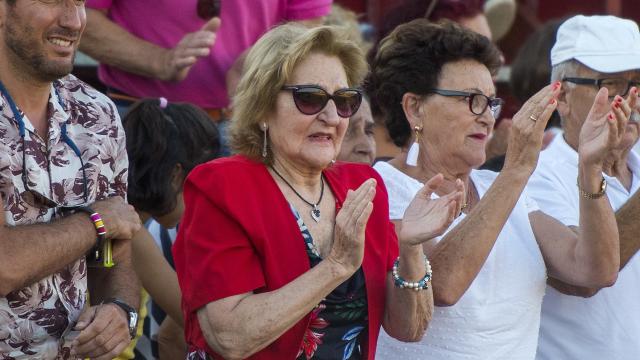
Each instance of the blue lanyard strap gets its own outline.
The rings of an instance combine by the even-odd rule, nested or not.
[[[20,137],[25,138],[25,126],[22,113],[18,109],[14,101],[7,90],[3,83],[0,80],[0,90],[6,99],[13,114],[15,118],[18,123],[19,129],[19,133]]]
[[[19,129],[19,133],[20,137],[24,138],[26,133],[25,129],[25,125],[22,113],[18,108],[10,94],[2,82],[0,80],[0,92],[4,95],[15,118],[18,123]],[[64,142],[72,149],[77,156],[81,158],[81,153],[79,149],[75,143],[70,139],[67,133],[67,123],[63,123],[61,126],[61,137]],[[60,106],[64,109],[64,105],[58,91],[54,85],[54,90]]]
[[[24,143],[26,131],[25,130],[25,125],[23,115],[19,110],[15,102],[2,82],[0,80],[0,92],[4,95],[15,118],[18,123],[19,129],[19,134],[23,143],[23,169],[25,166],[25,154]],[[83,176],[83,189],[85,204],[88,200],[88,188],[85,168],[80,149],[76,145],[67,134],[67,122],[61,124],[61,138],[72,150],[79,159]],[[26,190],[28,187],[28,181],[25,167],[22,174],[22,179]],[[54,86],[55,94],[62,109],[65,108],[57,88]]]

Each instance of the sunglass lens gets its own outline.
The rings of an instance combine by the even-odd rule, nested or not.
[[[297,107],[300,112],[307,115],[311,115],[315,114],[319,112],[323,109],[326,104],[328,100],[328,94],[323,90],[319,88],[301,88],[293,91],[293,96],[295,103]]]
[[[334,95],[334,100],[336,105],[337,111],[339,116],[345,118],[353,116],[359,108],[362,100],[362,95],[358,91],[354,90],[338,90]]]

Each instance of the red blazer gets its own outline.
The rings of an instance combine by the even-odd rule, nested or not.
[[[197,167],[187,178],[184,188],[185,211],[173,250],[177,274],[182,291],[182,303],[185,319],[185,335],[191,349],[204,349],[216,359],[221,358],[208,347],[200,329],[196,312],[208,303],[231,296],[252,291],[258,293],[279,289],[311,268],[300,230],[285,198],[263,164],[241,156],[234,156],[215,160]],[[324,171],[325,177],[336,199],[336,213],[342,207],[348,189],[356,189],[368,178],[375,178],[378,182],[373,211],[366,227],[365,252],[362,266],[365,277],[368,306],[369,336],[365,351],[370,359],[374,359],[377,340],[385,306],[386,277],[398,253],[398,244],[393,225],[389,220],[387,193],[381,178],[369,165],[337,163]],[[310,318],[308,314],[265,349],[253,355],[250,359],[295,359]]]

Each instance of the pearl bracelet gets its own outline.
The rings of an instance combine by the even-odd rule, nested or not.
[[[424,259],[426,270],[426,274],[420,281],[416,282],[409,282],[405,280],[400,277],[398,272],[400,256],[395,261],[392,270],[392,274],[395,286],[401,288],[408,288],[416,290],[425,290],[429,288],[429,284],[431,281],[432,276],[432,272],[431,267],[426,255],[424,255]]]

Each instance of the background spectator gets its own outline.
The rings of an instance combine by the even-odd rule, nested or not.
[[[608,286],[615,281],[618,262],[618,240],[615,218],[608,204],[581,200],[583,231],[575,232],[537,209],[524,190],[530,175],[535,168],[545,125],[557,105],[560,83],[545,87],[530,99],[514,117],[505,170],[498,174],[488,171],[475,169],[485,161],[485,145],[501,106],[491,75],[500,65],[499,52],[487,38],[450,22],[439,25],[420,19],[399,26],[382,42],[367,80],[367,89],[386,115],[389,132],[397,145],[407,147],[412,143],[409,153],[418,155],[413,159],[403,152],[388,163],[378,162],[375,166],[385,181],[389,194],[391,219],[404,222],[410,212],[408,207],[426,180],[440,173],[444,180],[434,193],[442,195],[459,188],[465,195],[462,213],[444,236],[425,242],[425,250],[439,276],[433,280],[434,301],[437,307],[429,330],[423,340],[411,344],[401,343],[382,333],[378,342],[379,359],[413,358],[418,359],[530,359],[535,357],[541,304],[547,275],[558,276],[581,285]],[[581,186],[591,192],[600,182],[601,176],[593,171],[603,166],[602,152],[609,150],[609,124],[605,122],[609,106],[605,99],[593,105],[596,110],[587,119],[591,132],[581,138],[580,146],[582,171]]]
[[[202,359],[207,356],[233,358],[259,357],[264,359],[357,358],[374,359],[377,334],[382,324],[396,337],[412,341],[422,336],[431,312],[428,265],[419,242],[436,234],[451,219],[434,215],[442,211],[453,215],[462,195],[458,192],[435,201],[421,196],[414,202],[415,219],[403,223],[398,276],[421,280],[407,289],[393,286],[391,271],[398,252],[398,240],[389,221],[384,187],[369,165],[334,163],[349,119],[360,105],[360,91],[352,88],[359,84],[366,71],[366,65],[361,51],[336,28],[324,27],[309,30],[290,24],[271,29],[252,49],[235,98],[232,143],[239,155],[211,162],[195,170],[185,184],[186,210],[174,248],[176,266],[183,294],[187,336],[192,358]],[[217,225],[214,233],[209,226],[212,222]]]
[[[125,204],[128,164],[124,141],[124,133],[113,103],[103,95],[71,75],[75,53],[85,25],[83,4],[71,2],[50,3],[9,0],[0,3],[0,135],[0,201],[3,211],[0,221],[0,358],[17,360],[80,357],[113,357],[125,348],[136,325],[135,308],[138,304],[138,284],[130,261],[131,249],[129,241],[141,225],[130,206]],[[102,267],[87,268],[86,253],[94,254],[96,248],[102,249],[105,241],[112,241],[116,266],[110,269]],[[102,338],[110,339],[109,343],[99,342]],[[87,293],[91,293],[91,302],[87,301]]]
[[[159,99],[146,99],[133,105],[123,121],[127,140],[127,151],[130,159],[128,200],[135,208],[143,223],[147,223],[152,219],[166,229],[176,227],[184,210],[182,191],[184,180],[193,168],[218,156],[220,147],[218,132],[206,113],[194,105],[183,103],[168,103],[165,98]],[[182,329],[183,317],[180,305],[181,295],[173,265],[173,260],[164,250],[162,237],[154,239],[161,245],[157,246],[147,229],[143,229],[134,238],[132,244],[134,265],[143,287],[151,296],[153,304],[149,312],[159,324],[163,322],[164,315],[158,313],[157,306],[172,318],[165,321]],[[171,354],[178,352],[182,358],[186,357],[186,347],[182,333],[178,331],[179,337],[173,340],[173,349],[164,349],[163,358],[172,358]],[[150,359],[159,355],[157,351],[149,352],[157,347],[154,334],[149,334],[152,348],[139,347],[136,359]],[[122,358],[133,358],[133,353],[121,355]],[[142,303],[144,310],[139,313],[147,313],[146,303]],[[147,293],[143,293],[143,300],[148,299]],[[141,317],[141,323],[146,320]],[[130,351],[136,343],[133,342]]]

